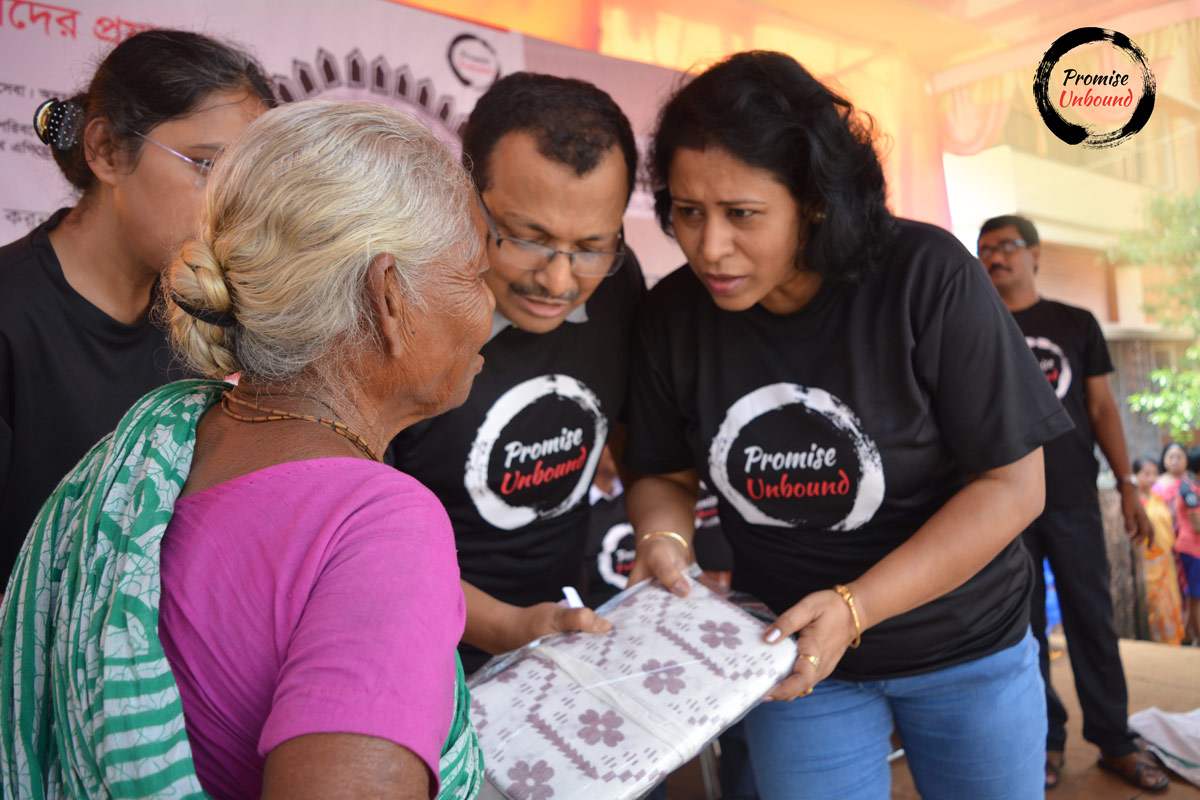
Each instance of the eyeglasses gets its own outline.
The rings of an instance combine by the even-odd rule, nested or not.
[[[1007,255],[1015,252],[1019,249],[1027,247],[1026,242],[1022,239],[1007,239],[1001,240],[997,246],[983,245],[979,246],[978,251],[978,256],[981,261],[985,261],[993,255],[1001,252]]]
[[[495,220],[480,196],[479,201],[491,238],[495,241],[498,252],[505,263],[516,268],[531,271],[538,271],[546,268],[557,255],[565,255],[568,259],[572,273],[578,277],[599,278],[610,276],[618,272],[626,254],[623,226],[617,236],[617,249],[612,251],[564,251],[542,244],[500,234]],[[508,249],[502,246],[507,243]]]
[[[208,176],[211,171],[213,163],[211,159],[202,159],[198,160],[187,156],[139,132],[134,131],[135,135],[150,143],[155,145],[182,160],[187,162],[197,169],[198,173],[194,186],[203,187],[206,183]]]

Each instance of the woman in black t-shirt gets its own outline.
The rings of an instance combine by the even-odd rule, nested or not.
[[[720,515],[735,555],[734,587],[757,594],[781,616],[766,634],[769,642],[797,634],[795,672],[771,692],[767,702],[746,718],[753,763],[762,797],[888,797],[888,734],[897,728],[923,798],[1022,798],[1042,796],[1045,723],[1043,692],[1028,624],[1030,562],[1015,537],[1042,509],[1044,490],[1040,446],[1071,425],[978,262],[946,231],[891,216],[870,125],[787,55],[752,51],[733,56],[683,86],[663,109],[650,161],[660,222],[677,238],[690,263],[659,282],[641,308],[625,461],[643,476],[627,492],[628,509],[637,533],[637,560],[631,580],[654,577],[684,595],[697,482],[704,478],[720,495]]]
[[[116,46],[99,65],[86,90],[67,101],[48,102],[37,110],[35,128],[80,199],[73,208],[59,210],[26,237],[0,248],[0,593],[7,582],[15,557],[39,508],[62,477],[145,392],[187,374],[172,363],[164,332],[148,318],[159,276],[198,222],[206,177],[215,155],[274,101],[262,68],[243,51],[189,31],[157,29],[136,34]]]

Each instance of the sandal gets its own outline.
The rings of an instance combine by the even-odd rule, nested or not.
[[[1046,751],[1045,774],[1045,789],[1049,790],[1054,788],[1059,784],[1064,760],[1064,755],[1063,751]]]
[[[1162,791],[1169,787],[1169,776],[1154,756],[1146,751],[1138,751],[1125,756],[1116,757],[1101,753],[1097,764],[1103,769],[1117,774],[1134,787],[1149,791]]]

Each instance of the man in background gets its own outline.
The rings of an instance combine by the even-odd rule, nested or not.
[[[1044,446],[1046,485],[1045,511],[1022,535],[1032,557],[1036,578],[1030,621],[1040,646],[1040,665],[1046,688],[1048,721],[1046,789],[1059,783],[1066,737],[1067,712],[1050,682],[1049,649],[1046,638],[1044,556],[1053,570],[1083,721],[1083,736],[1101,749],[1099,764],[1140,789],[1165,790],[1169,777],[1144,749],[1127,724],[1127,690],[1114,626],[1107,557],[1096,482],[1098,467],[1093,446],[1098,443],[1115,475],[1128,533],[1140,542],[1150,534],[1149,523],[1139,501],[1118,411],[1107,381],[1112,365],[1097,319],[1087,310],[1039,297],[1035,283],[1041,252],[1037,230],[1030,220],[1016,215],[993,218],[983,224],[978,241],[978,256],[1074,423],[1074,429]]]

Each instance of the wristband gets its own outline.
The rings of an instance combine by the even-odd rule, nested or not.
[[[684,550],[685,560],[690,561],[690,547],[687,541],[679,534],[672,531],[661,530],[654,531],[640,538],[637,542],[638,545],[656,536],[665,536],[674,540],[682,546]]]

